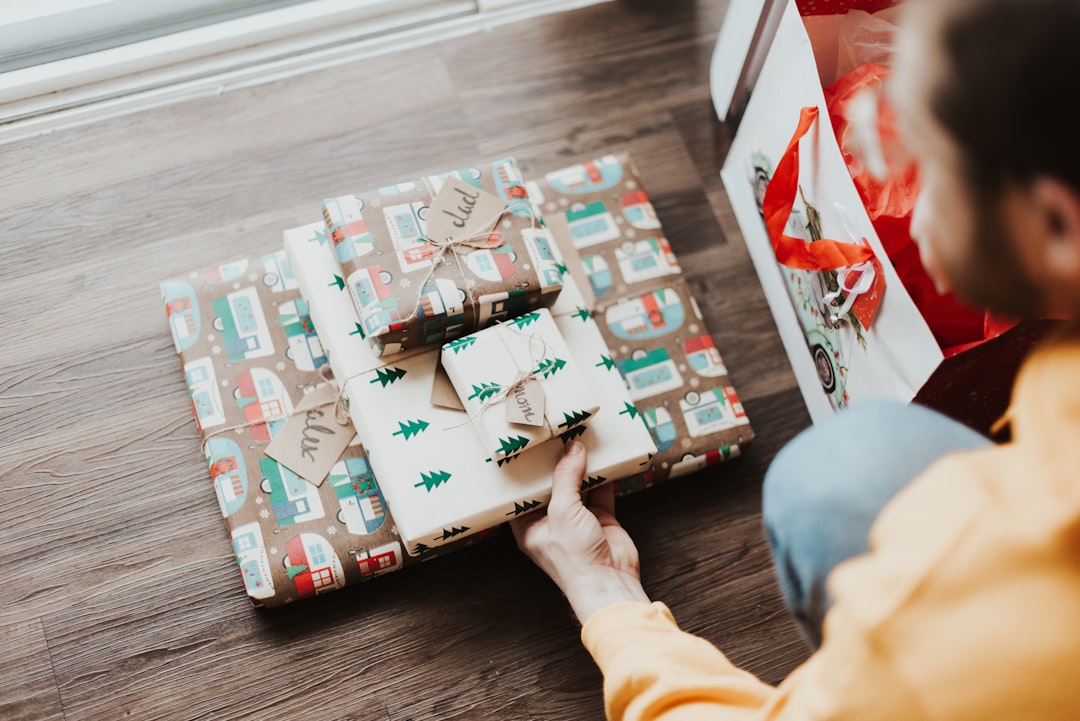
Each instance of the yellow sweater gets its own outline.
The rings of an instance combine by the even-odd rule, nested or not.
[[[679,630],[664,604],[624,603],[593,614],[582,630],[582,638],[604,675],[606,707],[609,719],[642,719],[912,721],[1080,721],[1080,342],[1054,344],[1038,352],[1026,363],[1017,382],[1010,411],[1014,439],[1010,444],[952,455],[935,463],[888,504],[871,529],[870,552],[838,566],[828,580],[833,606],[825,618],[823,647],[776,688],[733,666],[714,645]]]

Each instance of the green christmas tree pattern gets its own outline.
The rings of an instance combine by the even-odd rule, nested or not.
[[[355,330],[349,333],[349,335],[359,335],[362,340],[366,338],[366,334],[363,328],[359,322],[355,322]]]
[[[600,362],[596,363],[594,367],[603,367],[609,371],[613,370],[615,367],[615,363],[612,358],[606,355],[600,355]]]
[[[308,570],[308,565],[295,565],[289,564],[285,567],[289,578],[291,580],[301,573]]]
[[[585,490],[602,484],[608,480],[606,477],[598,475],[594,477],[590,476],[583,480],[581,487],[581,490]]]
[[[501,386],[495,383],[482,383],[478,385],[473,384],[472,389],[473,393],[468,396],[467,400],[477,399],[481,401],[484,401],[501,392]]]
[[[632,404],[624,401],[624,409],[618,413],[620,415],[628,415],[632,420],[638,417],[639,413],[638,409]]]
[[[516,516],[538,507],[541,505],[541,501],[537,500],[528,500],[530,501],[519,502],[515,502],[513,510],[505,514],[508,516]]]
[[[517,453],[526,447],[529,443],[529,439],[523,436],[512,436],[499,439],[500,445],[498,451],[505,456],[509,456]]]
[[[423,543],[418,543],[413,547],[412,555],[419,555],[431,549],[429,546]]]
[[[567,364],[565,360],[557,358],[545,359],[539,362],[537,368],[533,370],[532,375],[542,374],[543,378],[548,378],[564,368]]]
[[[313,231],[312,236],[308,238],[308,242],[315,241],[320,245],[325,245],[328,239],[328,233],[323,229],[317,229]]]
[[[475,336],[466,336],[446,343],[444,347],[453,351],[455,355],[467,348],[475,344],[476,340]]]
[[[583,307],[578,307],[575,313],[573,313],[571,317],[578,318],[584,322],[587,322],[592,316],[591,312],[587,309]]]
[[[405,441],[429,428],[430,423],[422,419],[415,419],[417,420],[399,421],[399,430],[394,432],[392,435],[402,435]]]
[[[439,471],[421,472],[421,482],[414,485],[414,487],[424,487],[429,494],[435,488],[448,481],[453,475],[447,471],[437,470]]]
[[[451,527],[451,529],[443,529],[442,535],[434,538],[437,541],[444,541],[466,532],[470,530],[470,527]]]
[[[381,383],[381,387],[385,388],[388,385],[392,384],[406,375],[407,371],[394,367],[385,367],[376,370],[376,377],[369,382],[372,384]]]
[[[532,324],[540,319],[540,314],[536,312],[532,312],[513,319],[509,322],[515,326],[520,330]]]
[[[327,284],[330,287],[337,287],[339,291],[344,290],[345,286],[345,282],[343,278],[338,274],[334,274],[332,282]]]
[[[587,431],[587,427],[584,425],[578,425],[567,430],[559,436],[564,445],[570,441],[582,435]]]
[[[583,424],[586,420],[592,416],[592,413],[584,410],[579,410],[568,413],[564,412],[564,422],[560,423],[558,427],[570,429]]]

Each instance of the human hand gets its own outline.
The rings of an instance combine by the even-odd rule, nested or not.
[[[586,465],[585,447],[579,442],[572,441],[566,445],[563,455],[554,470],[551,500],[545,512],[533,513],[511,521],[511,526],[519,548],[549,575],[566,596],[582,625],[595,612],[607,606],[624,601],[650,601],[641,586],[638,553],[632,540],[614,517],[614,492],[610,484],[592,491],[584,504],[580,488]]]

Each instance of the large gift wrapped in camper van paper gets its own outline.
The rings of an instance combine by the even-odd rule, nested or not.
[[[582,299],[578,301],[591,310],[609,348],[608,362],[623,375],[631,397],[653,435],[658,451],[648,472],[632,484],[644,486],[696,470],[739,454],[741,447],[752,440],[754,434],[723,361],[683,278],[681,269],[632,160],[626,154],[606,156],[548,173],[530,186],[530,195],[541,207],[571,271],[579,271],[585,279]]]
[[[264,451],[308,393],[325,385],[326,356],[283,250],[266,255],[208,268],[161,284],[170,329],[181,362],[211,478],[247,594],[256,606],[274,606],[309,597],[403,567],[407,559],[362,446],[353,441],[319,484],[301,478]]]
[[[491,324],[553,303],[562,285],[561,263],[539,212],[529,198],[521,175],[512,157],[475,167],[422,178],[366,192],[329,198],[323,202],[324,227],[340,265],[339,282],[349,291],[359,316],[360,330],[380,355],[440,344]]]
[[[358,315],[347,295],[332,281],[337,265],[330,246],[320,242],[321,227],[317,224],[285,231],[285,245],[321,333],[337,380],[342,385],[350,414],[393,511],[396,525],[409,553],[417,556],[456,539],[464,538],[546,504],[550,497],[551,473],[566,441],[574,437],[586,445],[589,460],[582,486],[587,487],[632,477],[648,469],[656,447],[610,358],[606,344],[591,314],[584,308],[557,307],[554,321],[585,381],[599,403],[599,410],[586,424],[573,424],[557,439],[510,458],[492,459],[465,412],[432,404],[432,392],[441,349],[437,348],[383,358],[358,337]]]

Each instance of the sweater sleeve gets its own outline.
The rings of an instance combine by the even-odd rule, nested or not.
[[[583,642],[604,674],[605,705],[609,720],[641,721],[659,719],[666,721],[707,718],[721,720],[747,718],[772,702],[778,690],[736,667],[714,646],[705,640],[682,631],[677,626],[668,608],[662,602],[617,604],[593,614],[582,629]]]
[[[606,716],[612,721],[892,721],[920,721],[927,718],[906,681],[896,672],[891,659],[876,652],[857,623],[837,623],[832,640],[778,686],[769,685],[731,663],[722,652],[709,642],[680,630],[664,603],[621,603],[595,613],[582,628],[582,640],[603,673]]]

